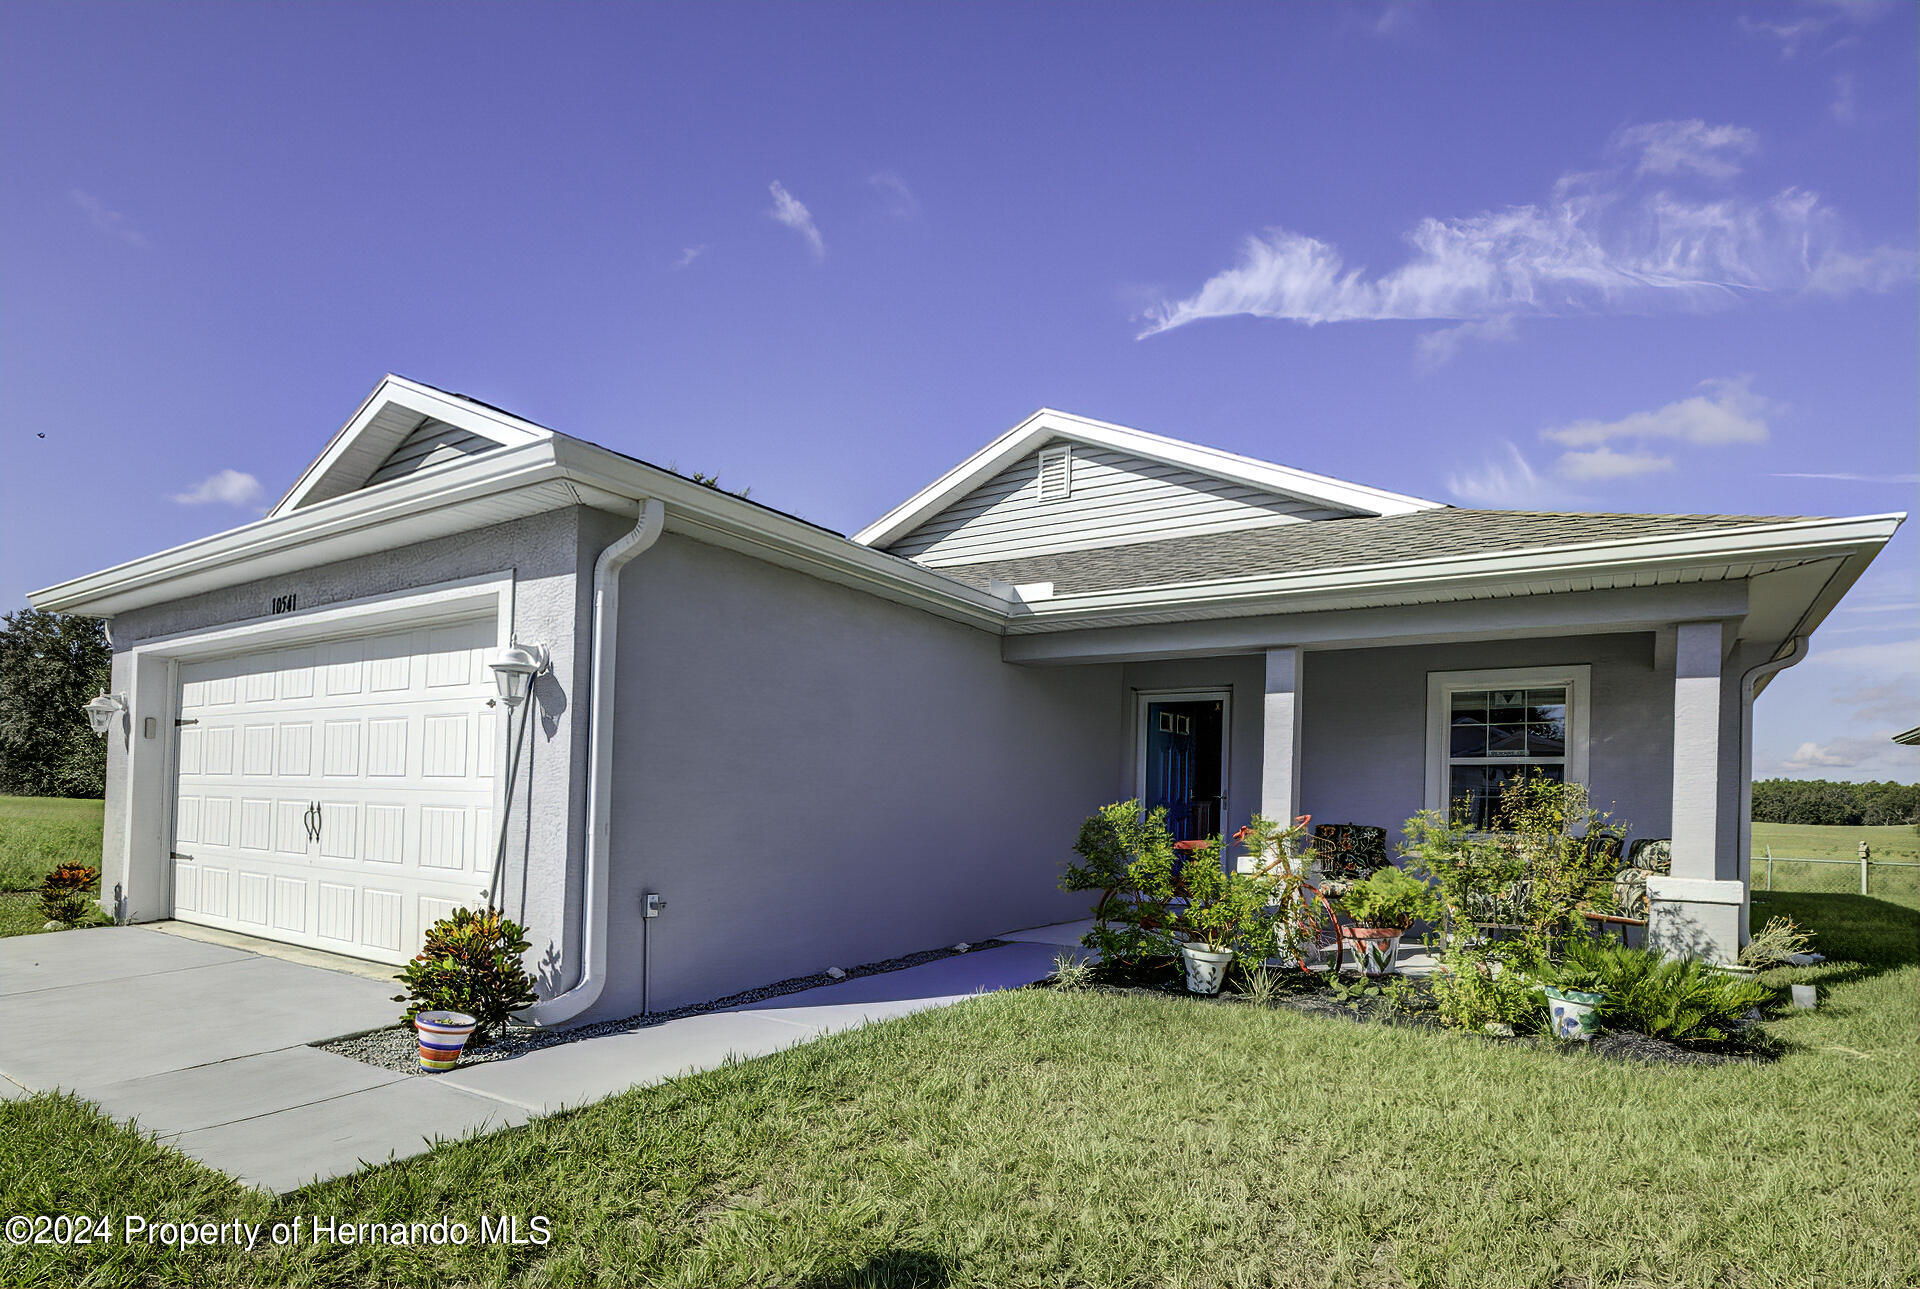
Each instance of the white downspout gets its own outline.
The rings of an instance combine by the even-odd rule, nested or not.
[[[610,851],[611,770],[613,762],[615,681],[617,670],[619,574],[623,566],[655,544],[663,529],[666,511],[662,500],[644,499],[636,526],[601,552],[594,566],[587,780],[587,810],[580,936],[581,973],[576,983],[564,993],[536,1003],[518,1018],[541,1027],[560,1024],[583,1013],[597,1000],[605,985]]]
[[[1801,662],[1807,656],[1810,638],[1804,634],[1793,637],[1791,650],[1785,657],[1757,665],[1743,674],[1740,688],[1741,716],[1739,761],[1742,771],[1742,791],[1739,807],[1736,847],[1743,892],[1741,923],[1742,948],[1750,931],[1751,875],[1751,827],[1753,702],[1757,683]]]

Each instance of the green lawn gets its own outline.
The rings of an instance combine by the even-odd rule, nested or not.
[[[1853,895],[1759,898],[1757,914],[1787,913],[1816,929],[1834,962],[1766,977],[1821,986],[1823,1007],[1770,1022],[1788,1054],[1769,1066],[1647,1067],[1458,1035],[1162,997],[1022,991],[896,1021],[649,1090],[275,1200],[252,1194],[63,1098],[0,1103],[0,1211],[265,1221],[319,1213],[368,1222],[546,1215],[555,1233],[548,1247],[270,1249],[266,1251],[0,1247],[0,1283],[892,1285],[1912,1285],[1920,1276],[1913,1124],[1920,914]]]
[[[1818,859],[1857,860],[1859,841],[1869,842],[1872,860],[1917,865],[1911,868],[1869,866],[1869,890],[1872,895],[1920,909],[1920,835],[1913,826],[1857,827],[1757,823],[1752,823],[1752,880],[1755,891],[1765,890],[1769,875],[1765,859],[1770,848],[1774,857],[1772,880],[1776,890],[1820,892],[1859,892],[1859,871],[1856,865],[1794,863],[1793,859]]]
[[[49,871],[62,863],[80,863],[98,868],[101,861],[103,802],[96,800],[0,796],[0,938],[42,932],[46,921],[33,894]]]
[[[1873,859],[1906,862],[1920,862],[1920,835],[1912,825],[1861,827],[1779,824],[1755,821],[1752,825],[1752,855],[1763,858],[1769,847],[1775,855],[1802,858],[1855,859],[1860,840],[1869,842]]]

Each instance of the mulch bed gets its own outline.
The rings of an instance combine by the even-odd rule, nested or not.
[[[1748,1027],[1739,1041],[1710,1047],[1686,1046],[1626,1030],[1604,1029],[1587,1043],[1562,1042],[1543,1035],[1521,1035],[1504,1039],[1489,1035],[1468,1035],[1484,1041],[1550,1049],[1571,1056],[1585,1053],[1605,1059],[1650,1064],[1693,1066],[1766,1063],[1779,1058],[1780,1047],[1756,1027]],[[1290,971],[1273,974],[1275,989],[1269,1005],[1355,1024],[1381,1024],[1404,1028],[1445,1030],[1426,978],[1410,977],[1403,1007],[1384,994],[1347,1001],[1336,995],[1325,974]],[[1191,994],[1185,987],[1183,972],[1176,962],[1135,966],[1100,964],[1093,966],[1092,988],[1100,992],[1181,997],[1198,1005],[1262,1006],[1242,989],[1232,986],[1213,996]],[[1341,980],[1350,984],[1358,977],[1344,976]]]
[[[561,1030],[514,1026],[483,1047],[470,1046],[461,1054],[460,1067],[508,1059],[546,1048],[583,1039],[636,1031],[686,1016],[718,1011],[835,983],[836,979],[823,972],[788,979],[705,1002]],[[411,1026],[395,1026],[311,1045],[321,1049],[401,1073],[420,1075],[417,1040]],[[841,981],[886,973],[957,955],[961,950],[946,947],[846,968]],[[1008,943],[994,938],[969,944],[966,952],[976,952]]]

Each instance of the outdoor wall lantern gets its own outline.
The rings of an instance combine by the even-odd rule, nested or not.
[[[550,659],[547,648],[541,645],[524,646],[515,641],[502,650],[489,664],[494,673],[501,701],[510,711],[525,702],[529,696],[532,680],[550,670]]]
[[[103,693],[84,705],[83,709],[87,714],[92,731],[99,735],[106,735],[111,729],[115,719],[127,710],[127,703],[123,696]]]

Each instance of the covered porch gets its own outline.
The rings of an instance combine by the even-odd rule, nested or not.
[[[1406,820],[1425,809],[1486,826],[1501,783],[1522,772],[1580,783],[1627,840],[1670,839],[1671,870],[1648,878],[1650,946],[1730,962],[1746,939],[1750,708],[1757,682],[1800,654],[1741,639],[1737,616],[1747,608],[1743,585],[1711,587],[1659,588],[1411,610],[1365,610],[1290,620],[1288,643],[1257,638],[1277,623],[1247,619],[1008,639],[1009,661],[1066,666],[1117,662],[1124,735],[1117,795],[1167,807],[1175,836],[1230,834],[1254,815],[1381,828],[1394,859]],[[1481,621],[1448,632],[1393,630],[1470,607]],[[1698,615],[1662,617],[1651,611],[1662,601]]]

